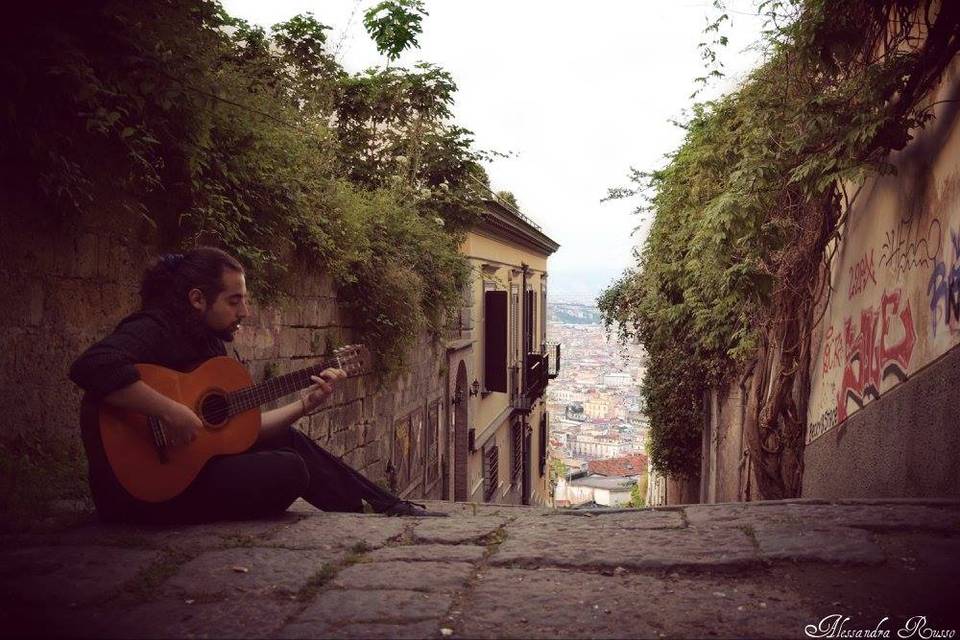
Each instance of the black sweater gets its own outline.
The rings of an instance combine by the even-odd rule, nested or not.
[[[94,501],[101,518],[108,520],[123,520],[139,502],[123,489],[113,472],[104,452],[99,430],[96,426],[95,413],[98,399],[140,380],[140,375],[134,365],[139,363],[160,365],[180,371],[189,371],[211,357],[227,355],[223,342],[209,331],[193,331],[172,313],[162,309],[149,309],[134,313],[121,321],[113,333],[89,348],[79,356],[70,368],[70,378],[86,392],[82,409],[83,439],[89,463],[89,478]]]
[[[162,309],[150,309],[137,312],[123,319],[113,333],[89,348],[79,356],[70,368],[70,379],[87,392],[89,398],[98,399],[140,380],[140,374],[133,365],[139,363],[155,364],[181,371],[188,371],[211,357],[227,355],[222,341],[210,332],[193,332],[170,312]]]

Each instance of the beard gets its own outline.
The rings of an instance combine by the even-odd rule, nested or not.
[[[225,342],[233,342],[235,338],[235,333],[233,324],[223,329],[216,329],[210,326],[209,321],[209,312],[200,312],[194,309],[190,308],[187,313],[187,320],[186,324],[188,334],[195,340],[202,342],[208,341],[211,336]]]
[[[234,341],[235,337],[235,331],[231,328],[220,330],[211,330],[212,334],[221,340],[225,342],[230,342]]]

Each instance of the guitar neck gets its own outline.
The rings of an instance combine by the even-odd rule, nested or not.
[[[340,368],[339,358],[331,358],[313,366],[266,380],[259,384],[237,390],[227,394],[231,416],[263,405],[312,385],[311,376],[316,376],[326,369],[333,367]]]

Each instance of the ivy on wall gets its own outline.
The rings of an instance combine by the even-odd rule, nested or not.
[[[452,121],[450,110],[456,86],[447,71],[424,63],[412,69],[387,67],[350,75],[340,66],[327,39],[329,28],[307,13],[264,30],[230,16],[214,0],[71,3],[39,1],[14,8],[0,43],[0,70],[5,88],[0,101],[0,158],[6,168],[3,188],[26,195],[42,209],[40,219],[68,227],[81,217],[118,207],[156,228],[163,248],[187,247],[202,243],[220,245],[237,254],[250,269],[252,290],[266,302],[298,290],[287,268],[296,258],[331,274],[343,300],[354,310],[361,333],[389,372],[403,367],[406,348],[420,331],[440,332],[443,313],[454,307],[469,269],[457,252],[465,231],[479,214],[480,194],[488,182],[480,163],[487,156],[473,149],[470,133]],[[381,51],[390,56],[417,43],[419,3],[388,1],[374,7],[371,30]],[[390,19],[401,20],[403,28],[391,31]]]
[[[902,148],[933,117],[931,92],[960,47],[960,4],[932,0],[787,0],[758,2],[758,10],[767,16],[767,30],[762,39],[766,60],[735,91],[720,99],[695,105],[685,126],[686,136],[665,167],[651,173],[633,172],[630,187],[611,190],[610,198],[643,196],[641,210],[654,214],[652,228],[635,266],[603,293],[598,301],[609,328],[617,327],[621,339],[639,338],[652,359],[642,391],[651,416],[651,462],[659,471],[678,477],[698,476],[704,389],[727,382],[745,370],[753,373],[744,428],[762,498],[799,496],[809,379],[810,334],[818,320],[814,311],[828,290],[829,251],[866,176],[892,172],[888,152]]]

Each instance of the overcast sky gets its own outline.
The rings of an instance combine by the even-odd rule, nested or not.
[[[683,131],[667,122],[690,107],[695,78],[704,72],[697,45],[704,39],[703,28],[718,14],[709,0],[600,0],[589,3],[560,0],[425,0],[429,14],[424,20],[419,49],[405,53],[397,63],[408,66],[419,61],[432,62],[450,71],[459,89],[454,110],[457,122],[475,133],[475,148],[515,154],[487,165],[493,189],[513,191],[522,210],[562,246],[549,260],[551,297],[591,299],[633,262],[630,249],[643,239],[645,223],[631,213],[636,203],[621,201],[600,204],[608,187],[624,185],[628,168],[653,169],[663,165],[664,155],[679,146]],[[266,27],[308,10],[332,28],[329,37],[342,65],[351,72],[385,63],[362,26],[363,13],[376,0],[222,0],[228,13]],[[731,42],[721,53],[729,78],[700,95],[700,99],[730,89],[741,75],[757,64],[758,54],[747,48],[759,38],[762,25],[750,0],[728,0],[732,22],[722,29]]]

